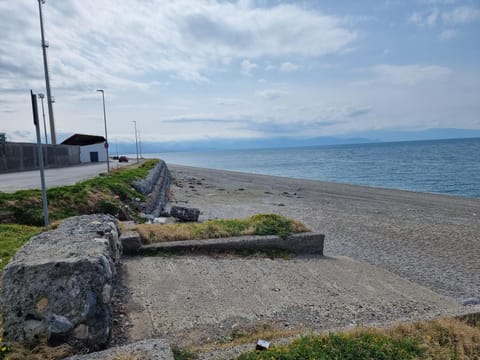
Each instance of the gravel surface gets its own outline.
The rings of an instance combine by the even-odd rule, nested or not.
[[[480,306],[463,307],[462,299],[479,297],[480,243],[480,200],[338,184],[169,165],[174,179],[172,204],[200,208],[200,220],[243,217],[262,212],[274,212],[300,220],[316,231],[326,234],[325,257],[296,257],[290,260],[255,257],[189,255],[172,257],[126,258],[124,262],[128,323],[127,330],[129,341],[161,336],[177,346],[190,348],[207,344],[217,350],[201,353],[200,358],[229,358],[253,345],[242,346],[223,351],[216,349],[235,331],[254,328],[262,323],[278,330],[315,331],[367,324],[384,325],[399,320],[408,320],[480,310]]]
[[[430,288],[436,292],[460,300],[480,296],[480,199],[476,199],[356,186],[333,183],[285,178],[174,165],[169,165],[174,179],[173,190],[177,204],[200,208],[202,212],[201,219],[244,217],[260,212],[274,212],[300,220],[313,229],[326,235],[325,254],[332,256],[340,255],[349,257],[381,267],[412,281]]]

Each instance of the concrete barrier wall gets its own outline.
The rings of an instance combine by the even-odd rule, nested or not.
[[[39,169],[39,162],[38,157],[37,144],[31,143],[19,143],[7,142],[0,145],[0,173],[34,170]],[[45,168],[66,167],[80,164],[80,147],[67,145],[42,145]]]
[[[2,298],[4,339],[20,342],[32,346],[45,337],[51,345],[67,343],[95,350],[103,348],[107,345],[111,335],[113,316],[113,301],[112,297],[117,274],[115,264],[119,262],[122,249],[116,220],[112,216],[96,214],[70,218],[63,221],[57,229],[32,237],[16,254],[3,271],[2,284]]]

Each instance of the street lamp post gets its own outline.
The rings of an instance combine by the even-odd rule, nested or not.
[[[47,133],[46,121],[45,117],[44,104],[43,99],[45,98],[45,94],[41,93],[39,93],[38,96],[41,100],[42,111],[43,119],[44,130],[45,140],[45,144],[48,144]]]
[[[50,131],[51,143],[56,146],[56,135],[54,118],[53,107],[53,103],[54,101],[51,93],[48,62],[47,61],[47,49],[49,45],[45,39],[44,32],[43,18],[42,9],[42,4],[45,4],[45,0],[38,0],[39,6],[39,11],[41,32],[42,48],[43,55],[44,71],[46,86],[46,93],[50,124]]]
[[[108,174],[110,172],[109,155],[109,148],[107,132],[107,124],[106,119],[105,102],[104,91],[103,89],[99,89],[95,91],[102,93],[103,111],[104,118],[105,136],[105,143],[104,145],[106,150],[107,160],[107,170]]]
[[[137,132],[136,121],[131,121],[134,123],[135,133],[136,150],[136,155],[137,163],[139,163],[139,150],[138,143]]]

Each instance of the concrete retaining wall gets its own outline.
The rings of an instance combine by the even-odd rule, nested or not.
[[[34,170],[39,168],[37,144],[33,143],[19,143],[7,142],[0,145],[0,173]],[[45,168],[66,167],[80,164],[80,147],[67,145],[42,145]]]
[[[170,251],[225,251],[248,250],[263,250],[275,248],[276,249],[286,250],[299,255],[323,255],[324,241],[325,235],[317,233],[302,233],[292,235],[285,239],[275,236],[244,236],[227,238],[200,240],[177,241],[173,242],[157,243],[143,246],[142,251],[148,252],[149,250],[162,249]]]
[[[32,346],[39,339],[46,337],[51,345],[67,342],[73,345],[81,345],[93,350],[100,349],[107,345],[110,338],[113,318],[112,297],[116,274],[115,264],[120,260],[121,248],[116,219],[109,215],[87,215],[67,219],[55,230],[46,232],[34,237],[19,250],[4,270],[2,280],[2,296],[4,339],[21,342]]]
[[[147,197],[146,201],[138,206],[139,210],[153,217],[158,217],[164,209],[168,201],[167,193],[171,182],[171,174],[165,162],[161,160],[154,168],[150,170],[146,178],[135,182],[132,184],[135,189]]]

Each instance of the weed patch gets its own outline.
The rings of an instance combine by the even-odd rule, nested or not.
[[[217,238],[250,235],[276,235],[285,238],[294,233],[307,232],[311,231],[299,222],[276,214],[258,214],[246,219],[212,220],[202,223],[182,223],[161,225],[151,224],[141,224],[137,225],[137,230],[142,238],[147,243],[201,239]]]

